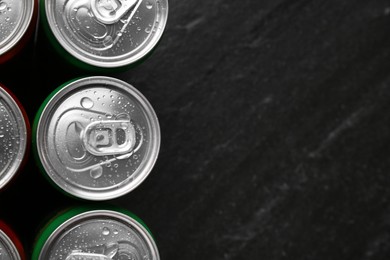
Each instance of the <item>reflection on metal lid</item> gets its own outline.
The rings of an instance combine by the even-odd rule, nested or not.
[[[44,168],[51,179],[65,191],[75,196],[91,200],[104,200],[118,197],[129,192],[139,185],[151,171],[158,155],[160,143],[160,129],[156,115],[151,105],[141,93],[129,84],[117,79],[106,77],[88,77],[71,82],[56,93],[46,105],[40,117],[37,129],[37,150]]]

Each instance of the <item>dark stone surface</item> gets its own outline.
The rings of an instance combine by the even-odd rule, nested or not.
[[[330,1],[242,0],[186,1],[170,0],[169,18],[165,33],[158,48],[145,62],[130,70],[112,75],[131,83],[147,97],[155,109],[161,123],[162,143],[159,157],[152,172],[142,185],[129,194],[111,202],[134,212],[143,219],[155,235],[162,259],[318,259],[347,260],[390,259],[390,108],[390,2],[383,0]],[[0,217],[14,225],[27,249],[31,250],[35,235],[48,216],[63,208],[81,203],[61,194],[47,183],[30,160],[26,168],[9,188],[0,195]],[[60,84],[85,73],[63,65],[39,36],[37,41],[18,59],[1,69],[0,81],[16,93],[32,120],[39,106],[46,96]]]

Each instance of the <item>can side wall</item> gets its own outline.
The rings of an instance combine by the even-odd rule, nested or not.
[[[4,231],[6,235],[7,235],[14,245],[18,251],[22,260],[26,260],[26,253],[24,247],[21,242],[16,233],[8,224],[1,220],[0,221],[0,230]]]

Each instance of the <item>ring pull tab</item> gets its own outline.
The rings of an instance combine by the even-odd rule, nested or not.
[[[65,260],[112,260],[112,258],[108,256],[102,254],[92,253],[86,253],[76,250],[74,250],[67,256]]]
[[[99,21],[105,24],[112,24],[117,22],[133,7],[134,7],[137,2],[142,0],[91,0],[91,8],[93,13],[97,19]]]
[[[85,129],[82,137],[84,145],[87,151],[94,155],[99,156],[110,155],[123,154],[131,152],[135,145],[136,141],[136,135],[134,127],[129,120],[107,120],[105,121],[101,121],[90,123]]]

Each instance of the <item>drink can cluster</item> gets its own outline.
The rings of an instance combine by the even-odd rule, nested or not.
[[[69,260],[84,260],[88,259],[99,260],[129,259],[138,260],[160,260],[159,252],[154,239],[150,230],[141,219],[130,212],[119,209],[84,209],[80,207],[67,210],[59,214],[46,223],[38,235],[34,247],[32,255],[32,260],[60,259]]]
[[[51,92],[36,113],[31,135],[29,120],[23,106],[12,92],[0,83],[0,191],[7,187],[26,163],[31,141],[33,145],[34,158],[46,178],[59,190],[72,197],[93,201],[111,200],[127,194],[139,186],[151,172],[157,159],[160,147],[160,127],[156,113],[147,98],[131,84],[116,78],[105,76],[88,76],[74,79],[64,83]],[[91,69],[95,71],[128,68],[146,59],[159,43],[166,25],[168,14],[168,0],[40,0],[38,9],[38,0],[0,0],[0,65],[4,64],[21,52],[33,35],[38,21],[38,11],[49,40],[64,57],[79,68]],[[118,259],[159,260],[160,256],[151,232],[141,220],[129,212],[122,210],[77,208],[59,214],[48,223],[36,239],[32,255],[33,260],[59,259],[70,260],[83,260],[88,259],[101,260]],[[15,260],[25,260],[25,253],[17,236],[4,222],[0,221],[0,259]]]
[[[103,76],[92,76],[73,80],[66,83],[53,92],[43,104],[34,121],[34,145],[36,158],[41,165],[44,173],[54,184],[67,194],[83,199],[92,200],[107,200],[119,197],[131,191],[141,184],[151,171],[157,158],[160,145],[160,130],[158,120],[155,112],[145,96],[134,87],[126,82],[115,78]]]
[[[166,25],[168,13],[168,0],[113,0],[109,1],[97,0],[42,0],[42,19],[46,33],[56,48],[69,60],[80,67],[91,69],[107,69],[126,68],[146,58],[156,46],[161,38]]]
[[[10,225],[5,222],[1,220],[0,221],[0,259],[11,260],[26,260],[24,247],[22,244],[20,239],[16,233],[11,227]]]
[[[15,177],[21,170],[25,164],[29,153],[30,131],[29,121],[23,106],[12,92],[2,84],[0,84],[0,159],[0,190],[6,187]]]
[[[16,55],[22,51],[32,37],[36,27],[38,14],[38,0],[0,0],[0,64],[5,63],[16,56]]]

